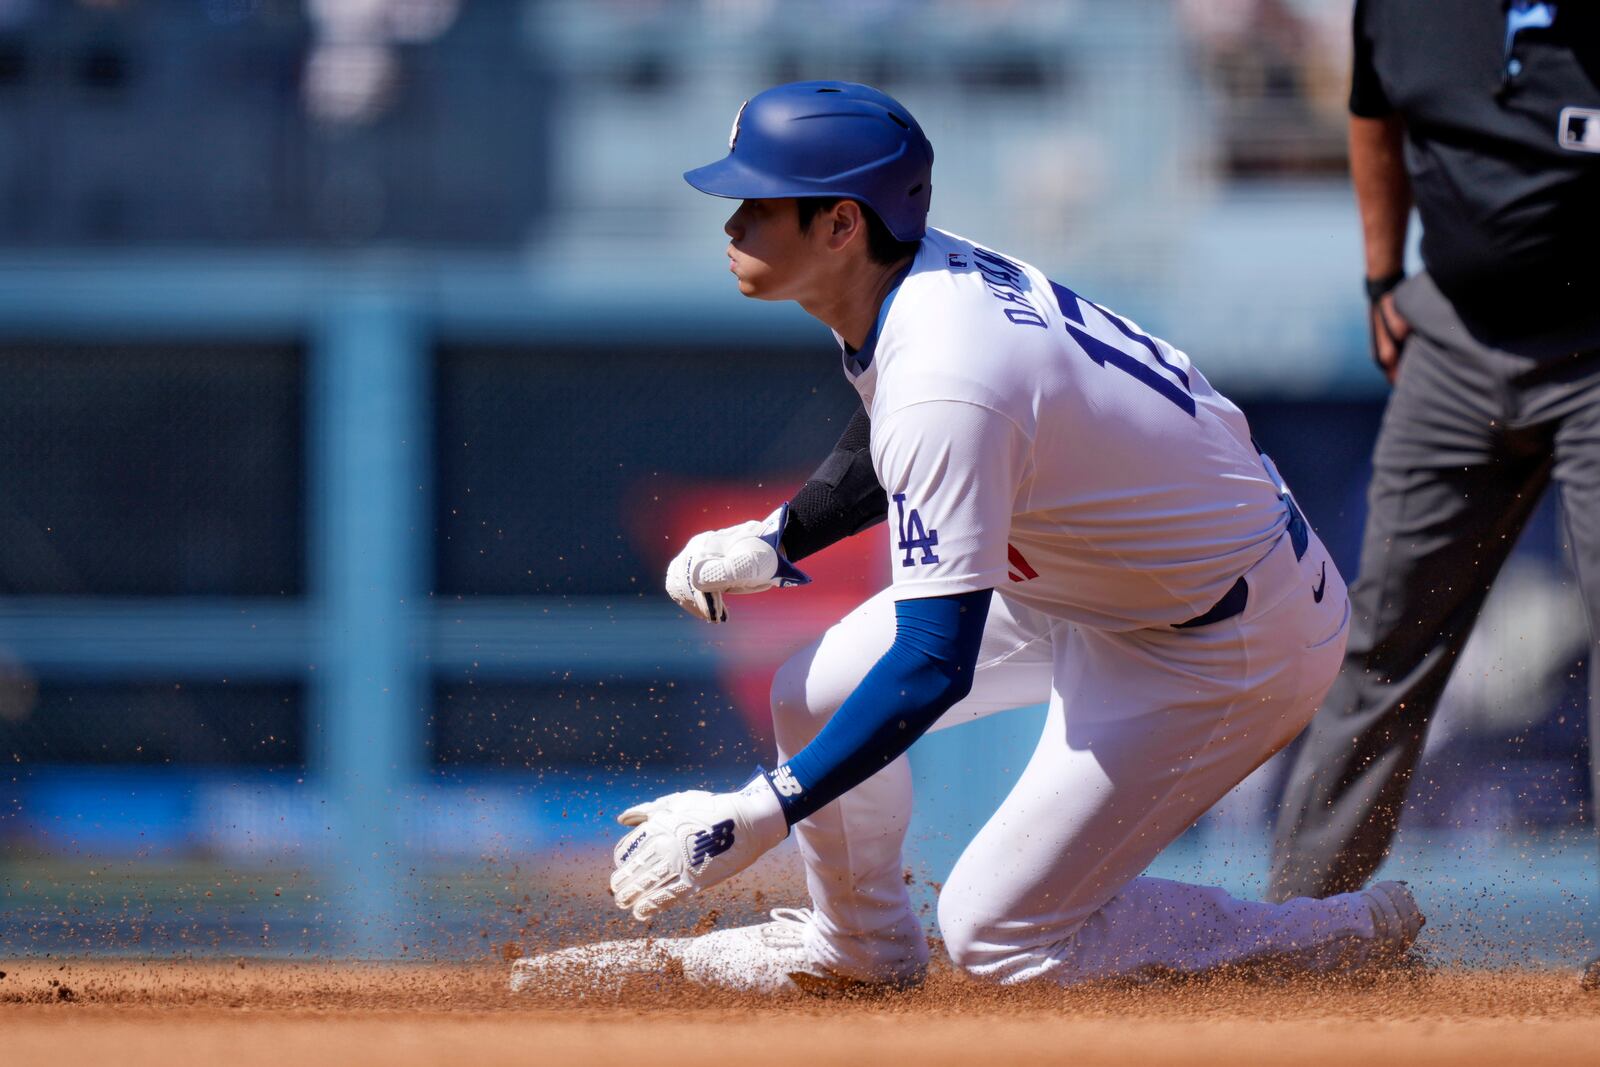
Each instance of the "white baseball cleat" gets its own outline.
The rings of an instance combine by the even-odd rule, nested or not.
[[[1427,921],[1407,884],[1401,881],[1381,881],[1373,884],[1362,891],[1373,916],[1376,934],[1372,959],[1378,962],[1400,960],[1410,948]]]
[[[812,961],[804,945],[804,932],[814,919],[810,909],[774,908],[770,922],[691,937],[610,941],[519,959],[513,965],[509,984],[512,993],[542,989],[600,993],[616,991],[632,975],[672,975],[700,985],[767,994],[799,991],[818,994],[911,987],[921,983],[925,973],[925,963],[907,964],[901,972],[870,981],[843,976]]]

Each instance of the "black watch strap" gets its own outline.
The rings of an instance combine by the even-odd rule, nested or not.
[[[1375,303],[1399,286],[1406,276],[1403,269],[1378,278],[1365,278],[1365,288],[1369,303]]]

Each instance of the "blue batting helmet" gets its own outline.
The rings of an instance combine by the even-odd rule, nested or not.
[[[870,207],[899,241],[916,241],[924,235],[931,194],[932,146],[908,111],[890,96],[864,85],[833,81],[786,83],[747,100],[735,118],[726,158],[683,175],[693,187],[712,195],[737,199],[761,199],[828,196],[855,199]]]

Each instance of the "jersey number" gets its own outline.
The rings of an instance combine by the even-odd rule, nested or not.
[[[913,508],[908,513],[905,507],[905,494],[896,493],[893,498],[897,508],[899,536],[898,546],[905,554],[901,565],[907,567],[919,564],[939,563],[939,558],[932,550],[938,543],[938,530],[927,530],[917,510]],[[922,554],[920,560],[912,558],[915,550],[920,550]]]
[[[1078,294],[1052,281],[1051,286],[1068,331],[1090,357],[1101,366],[1112,366],[1130,375],[1162,395],[1191,416],[1196,415],[1196,406],[1189,389],[1189,379],[1183,369],[1166,361],[1152,339],[1136,330],[1118,315],[1086,300],[1105,316],[1124,336],[1140,345],[1149,353],[1154,365],[1111,345],[1088,332],[1080,308]]]

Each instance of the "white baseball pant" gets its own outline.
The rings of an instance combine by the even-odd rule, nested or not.
[[[975,975],[1006,983],[1040,978],[1062,983],[1162,971],[1191,972],[1267,959],[1312,970],[1336,968],[1375,937],[1374,919],[1356,894],[1275,904],[1239,900],[1220,890],[1140,876],[1156,855],[1308,723],[1340,668],[1350,614],[1345,585],[1315,534],[1299,561],[1286,534],[1246,576],[1249,604],[1239,616],[1204,627],[1105,633],[1046,616],[998,590],[991,607],[971,694],[942,717],[935,730],[1049,700],[1045,730],[1017,785],[960,857],[939,898],[938,923],[953,962]],[[895,972],[928,952],[903,879],[901,848],[913,804],[910,764],[904,756],[794,828],[817,916],[809,935],[815,959],[843,973],[864,978]],[[810,741],[892,642],[896,623],[890,590],[867,601],[779,668],[771,702],[780,761]]]

